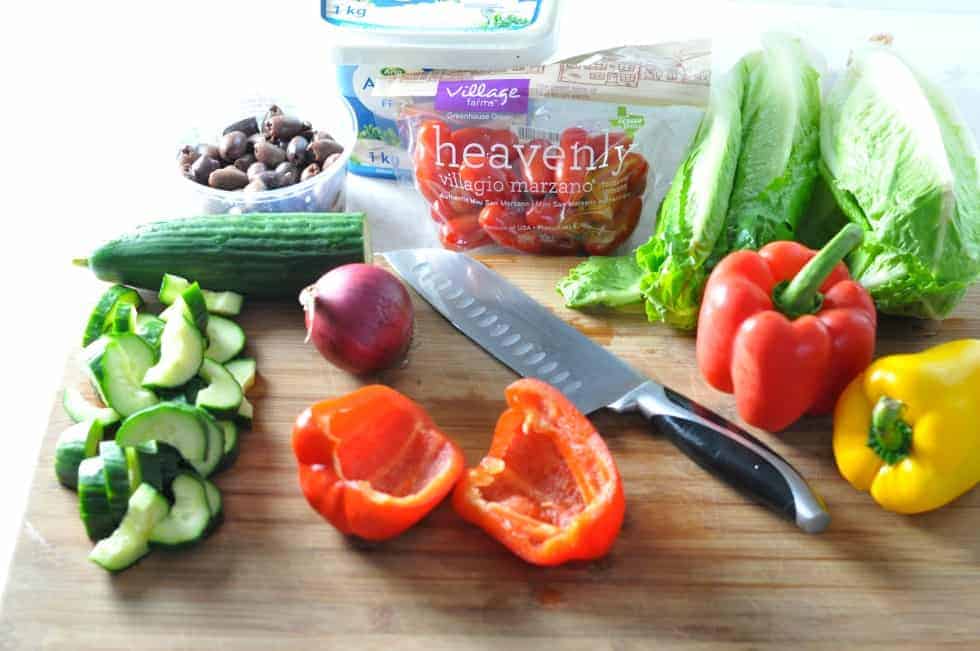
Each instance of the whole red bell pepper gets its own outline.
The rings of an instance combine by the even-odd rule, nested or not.
[[[615,463],[603,440],[588,419],[554,387],[536,379],[522,379],[505,389],[508,408],[498,419],[490,449],[478,466],[467,470],[457,485],[453,498],[454,509],[465,519],[481,527],[523,559],[536,565],[555,565],[571,560],[589,560],[605,555],[617,537],[624,517],[625,501],[622,483]]]
[[[372,540],[382,540],[398,535],[423,518],[450,492],[464,469],[464,459],[460,448],[440,431],[421,407],[393,389],[379,385],[366,386],[339,398],[318,402],[300,414],[293,429],[292,446],[298,463],[301,488],[310,505],[341,532]]]
[[[874,304],[867,290],[851,279],[841,259],[862,241],[863,233],[858,225],[848,224],[819,253],[795,242],[772,242],[758,251],[737,251],[724,258],[713,271],[706,285],[699,316],[696,347],[699,368],[709,384],[722,391],[735,394],[738,413],[746,423],[770,431],[782,430],[807,413],[814,415],[829,413],[846,385],[871,363],[875,343],[876,315]]]

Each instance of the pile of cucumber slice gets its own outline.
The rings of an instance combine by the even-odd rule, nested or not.
[[[83,334],[86,374],[104,406],[91,403],[76,388],[65,389],[63,406],[75,424],[60,435],[55,452],[55,475],[63,485],[78,491],[80,516],[89,537],[97,543],[88,558],[108,570],[117,572],[134,564],[153,548],[183,548],[201,541],[220,523],[223,511],[221,493],[209,477],[233,464],[239,452],[239,430],[251,427],[254,408],[244,395],[255,383],[256,360],[243,356],[245,333],[231,318],[242,309],[243,297],[231,292],[211,292],[179,276],[165,275],[158,295],[165,308],[158,316],[139,311],[145,306],[138,292],[116,284],[105,292],[93,310]]]

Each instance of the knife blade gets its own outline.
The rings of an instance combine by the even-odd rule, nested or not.
[[[541,379],[557,388],[586,415],[604,407],[619,412],[638,411],[694,461],[745,494],[792,521],[809,534],[825,530],[830,518],[822,500],[789,463],[759,440],[717,414],[640,373],[571,326],[488,267],[465,254],[439,249],[405,249],[382,254],[392,268],[421,296],[454,327],[521,376]]]

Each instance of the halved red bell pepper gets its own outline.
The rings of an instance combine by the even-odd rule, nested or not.
[[[297,418],[292,435],[293,450],[298,462],[301,488],[310,505],[341,532],[372,540],[382,540],[398,535],[423,518],[449,493],[464,469],[464,458],[459,447],[439,430],[421,407],[393,389],[379,385],[366,386],[339,398],[319,402],[307,409]]]
[[[603,440],[590,422],[558,390],[539,380],[522,379],[505,389],[508,408],[498,420],[490,450],[477,467],[469,469],[458,484],[453,497],[454,507],[463,518],[481,527],[523,559],[536,565],[555,565],[571,560],[589,560],[605,555],[617,537],[624,517],[625,501],[622,483],[615,463]]]
[[[707,382],[719,390],[735,394],[739,416],[749,424],[774,432],[785,428],[805,414],[828,414],[846,385],[871,363],[875,343],[876,313],[872,298],[862,286],[851,280],[842,258],[862,241],[862,229],[850,223],[818,253],[796,242],[772,242],[757,252],[744,250],[727,255],[714,269],[706,285],[699,316],[696,348],[699,367]]]

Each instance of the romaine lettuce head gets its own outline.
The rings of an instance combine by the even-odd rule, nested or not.
[[[636,261],[644,272],[640,287],[645,297],[648,318],[683,328],[693,328],[696,323],[701,294],[707,275],[706,263],[719,242],[724,242],[725,220],[741,143],[742,126],[740,109],[747,67],[740,62],[721,82],[713,86],[708,107],[691,145],[687,156],[678,169],[659,209],[655,232],[649,241],[636,250]]]
[[[863,243],[849,260],[853,276],[870,291],[881,312],[939,319],[949,313],[980,274],[980,172],[976,142],[968,127],[939,89],[915,71],[886,46],[872,46],[854,54],[844,77],[831,91],[825,104],[821,128],[822,171],[844,214],[867,231]]]
[[[758,249],[772,241],[793,239],[801,217],[811,196],[818,175],[820,111],[820,74],[801,40],[784,35],[768,35],[764,41],[764,49],[745,58],[746,85],[742,105],[742,143],[726,221],[728,242],[726,252],[741,249]]]

